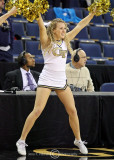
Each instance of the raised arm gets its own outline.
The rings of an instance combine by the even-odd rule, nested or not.
[[[76,35],[89,23],[94,16],[95,13],[90,13],[90,14],[80,21],[74,29],[67,33],[67,37],[70,42],[73,38],[75,38]]]
[[[15,6],[12,8],[12,9],[2,16],[0,18],[0,25],[9,17],[17,12],[17,10]]]
[[[49,42],[48,36],[46,31],[46,27],[45,26],[42,18],[40,14],[39,15],[39,19],[37,21],[39,26],[40,36],[40,40],[42,48],[44,49],[48,46]]]

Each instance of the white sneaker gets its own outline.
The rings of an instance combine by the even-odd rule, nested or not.
[[[22,157],[18,157],[17,160],[26,160],[26,156],[20,156]]]
[[[83,157],[79,158],[79,160],[88,160],[88,158],[86,157]]]
[[[21,155],[25,156],[26,154],[26,146],[28,146],[26,143],[21,140],[18,140],[16,143],[18,153]]]
[[[75,139],[74,144],[75,145],[77,146],[82,154],[88,154],[88,151],[85,145],[84,146],[84,141],[83,143],[80,139],[80,141]]]

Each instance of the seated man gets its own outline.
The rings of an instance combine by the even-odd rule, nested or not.
[[[72,61],[70,63],[66,64],[66,73],[68,85],[69,85],[72,91],[94,91],[94,88],[92,80],[90,76],[90,75],[89,71],[87,67],[85,67],[86,61],[87,61],[86,54],[86,53],[80,48],[74,51],[74,55],[72,57]]]
[[[28,53],[24,51],[18,56],[18,64],[20,65],[20,69],[17,69],[13,71],[11,71],[7,73],[6,73],[4,85],[3,89],[5,90],[9,90],[13,87],[18,87],[19,90],[25,90],[23,91],[30,90],[36,90],[37,86],[37,84],[39,77],[40,73],[29,69],[32,67],[35,67],[35,63],[34,56],[29,53]]]

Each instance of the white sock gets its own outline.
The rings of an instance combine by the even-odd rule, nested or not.
[[[25,140],[23,140],[19,139],[19,142],[21,142],[25,143]]]
[[[74,139],[78,142],[82,141],[80,140],[82,139],[78,140],[76,138]]]

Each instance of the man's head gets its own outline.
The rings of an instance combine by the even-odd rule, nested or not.
[[[4,8],[4,4],[5,4],[4,0],[0,0],[0,11],[1,13]]]
[[[21,67],[25,69],[26,70],[27,70],[31,67],[35,67],[35,61],[34,56],[29,53],[28,53],[24,51],[21,53],[20,54],[18,57],[18,63],[20,66]]]
[[[86,53],[84,52],[85,51],[80,48],[74,51],[74,55],[72,57],[72,63],[75,68],[80,68],[85,66],[87,60]]]

